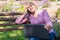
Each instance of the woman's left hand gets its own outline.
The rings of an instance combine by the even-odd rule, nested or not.
[[[53,28],[49,25],[45,25],[44,28],[49,31]]]

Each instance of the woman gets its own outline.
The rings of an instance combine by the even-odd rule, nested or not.
[[[49,39],[48,40],[54,40],[54,32],[53,32],[52,26],[54,25],[52,23],[48,14],[47,11],[44,9],[41,11],[36,10],[36,5],[31,2],[26,4],[27,14],[25,14],[20,17],[16,19],[16,21],[15,21],[17,24],[21,24],[24,23],[29,20],[28,19],[29,19],[30,22],[31,22],[31,24],[45,24],[44,28],[49,31]],[[43,40],[41,38],[37,38],[37,37],[30,37],[29,40]],[[29,14],[27,15],[27,14]],[[28,18],[28,17],[30,17]]]

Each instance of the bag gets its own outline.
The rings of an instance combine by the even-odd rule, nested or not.
[[[24,29],[23,27],[25,37],[27,38],[31,37],[35,37],[39,38],[48,39],[49,37],[49,33],[44,27],[44,25],[35,25],[28,24],[24,25]]]

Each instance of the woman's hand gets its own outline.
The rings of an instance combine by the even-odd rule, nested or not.
[[[44,28],[49,31],[53,28],[49,25],[45,25]]]
[[[25,19],[27,18],[24,18],[26,14],[22,14],[24,15],[20,15],[16,20],[15,23],[17,24],[21,24],[21,22]]]

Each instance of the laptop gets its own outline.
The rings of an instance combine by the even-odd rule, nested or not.
[[[49,31],[47,31],[44,27],[44,25],[40,24],[36,25],[32,24],[28,24],[24,25],[24,30],[23,28],[25,37],[36,37],[44,39],[48,39],[49,37]]]

